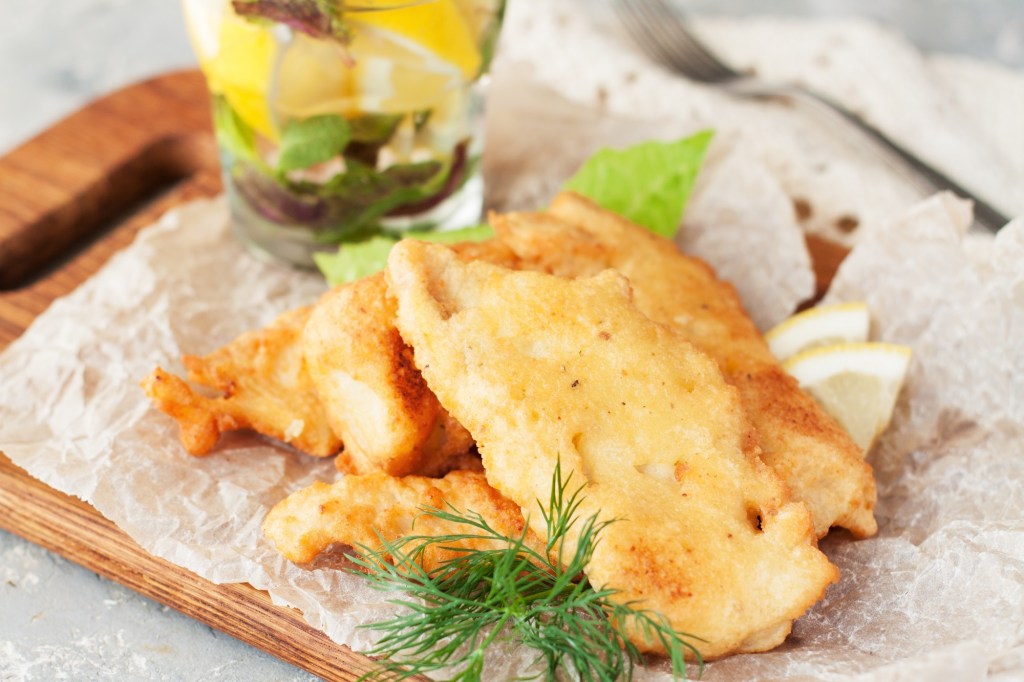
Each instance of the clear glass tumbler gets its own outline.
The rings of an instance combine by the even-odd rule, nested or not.
[[[500,30],[505,0],[183,0],[188,29],[213,99],[213,117],[236,235],[256,253],[311,268],[314,253],[382,231],[469,226],[480,219],[483,191],[479,160],[483,149],[483,84]]]

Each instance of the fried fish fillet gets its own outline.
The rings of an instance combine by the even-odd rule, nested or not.
[[[204,455],[211,451],[223,433],[232,430],[249,429],[291,445],[304,452],[321,457],[334,455],[342,444],[331,428],[303,360],[300,336],[312,309],[305,307],[284,313],[266,328],[246,333],[212,353],[201,357],[186,355],[183,359],[190,381],[216,389],[222,395],[210,398],[196,391],[185,381],[158,368],[142,381],[142,388],[155,406],[178,421],[182,444],[192,455]]]
[[[452,469],[473,466],[473,458],[467,456],[475,445],[468,432],[443,409],[412,363],[412,352],[395,329],[395,303],[388,295],[383,272],[329,291],[315,306],[301,338],[308,370],[333,430],[340,436],[345,446],[336,461],[340,470],[356,474],[382,471],[397,476],[412,474],[435,476]],[[518,261],[508,247],[496,241],[452,245],[461,258],[482,260],[514,266]]]
[[[426,386],[412,360],[412,352],[402,340],[394,326],[394,302],[387,297],[383,273],[332,289],[316,305],[303,334],[302,344],[309,372],[333,430],[341,437],[345,447],[336,460],[339,469],[349,473],[380,471],[396,476],[411,474],[435,475],[450,468],[450,461],[468,452],[473,446],[472,439],[464,428],[449,417]]]
[[[793,501],[779,477],[757,457],[756,443],[734,387],[726,384],[716,363],[666,326],[651,321],[632,304],[628,280],[613,271],[576,281],[535,272],[517,272],[480,262],[462,263],[445,247],[403,241],[393,248],[386,275],[398,302],[397,324],[426,380],[444,406],[466,426],[479,444],[488,483],[521,507],[539,537],[545,532],[536,501],[549,498],[556,461],[573,481],[586,482],[580,515],[619,520],[607,527],[585,572],[594,585],[619,590],[614,598],[664,613],[674,628],[703,638],[694,644],[708,658],[770,649],[784,640],[794,620],[821,597],[839,573],[818,550],[807,506]],[[622,630],[642,651],[665,652],[626,622]]]
[[[424,514],[423,507],[442,509],[451,506],[458,510],[477,512],[495,529],[507,537],[518,538],[526,532],[524,542],[538,551],[544,552],[543,545],[532,531],[528,530],[518,506],[503,497],[488,484],[481,472],[453,471],[441,479],[418,476],[394,477],[381,472],[362,475],[346,475],[334,484],[318,482],[287,497],[272,509],[263,523],[264,535],[285,558],[300,564],[309,563],[332,545],[380,549],[380,539],[394,541],[416,534],[430,537],[467,533],[467,527]],[[495,549],[499,546],[493,541],[475,539],[427,547],[421,564],[428,571],[455,557],[456,553],[444,547],[458,547],[465,549]]]
[[[668,325],[717,361],[728,382],[738,388],[741,401],[756,429],[763,458],[789,485],[795,497],[810,506],[819,538],[833,526],[845,527],[858,537],[872,536],[878,528],[873,514],[876,492],[873,472],[854,443],[835,421],[783,369],[746,313],[732,285],[717,279],[712,269],[702,261],[682,254],[674,243],[637,226],[572,192],[557,195],[547,213],[519,213],[491,217],[499,236],[525,261],[538,263],[548,271],[566,277],[586,276],[611,267],[631,280],[636,306],[651,319]]]

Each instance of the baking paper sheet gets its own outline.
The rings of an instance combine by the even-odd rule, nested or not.
[[[1017,222],[995,237],[967,233],[970,206],[945,194],[919,204],[885,189],[873,199],[892,210],[858,229],[855,248],[836,277],[829,300],[867,300],[873,313],[873,338],[912,346],[914,363],[891,428],[870,457],[879,481],[879,536],[861,542],[835,531],[821,546],[842,571],[842,579],[797,625],[786,643],[770,653],[732,657],[709,665],[704,680],[1007,680],[1024,678],[1024,292],[1024,224]],[[313,301],[325,287],[318,277],[250,259],[231,237],[224,200],[197,202],[168,214],[74,293],[57,302],[0,357],[0,449],[31,474],[89,502],[151,552],[217,582],[248,582],[303,612],[311,624],[357,650],[370,644],[372,633],[357,626],[385,616],[393,608],[359,578],[328,570],[302,570],[279,558],[262,539],[259,526],[269,507],[312,480],[332,480],[338,475],[330,461],[315,460],[246,435],[230,435],[209,458],[192,458],[182,450],[172,420],[152,409],[137,384],[156,364],[181,373],[181,353],[206,353],[288,309]],[[729,124],[720,129],[678,239],[734,281],[762,329],[787,316],[814,289],[800,221],[792,206],[795,179],[765,159],[765,147]],[[539,207],[594,147],[655,137],[667,138],[705,127],[718,104],[706,97],[695,104],[702,116],[639,116],[574,100],[557,98],[527,58],[516,60],[515,42],[495,80],[490,123],[490,202],[496,209]],[[492,649],[487,679],[504,679],[527,669],[528,653],[504,644]],[[834,213],[850,208],[808,182],[798,190]],[[873,162],[842,157],[849,178],[874,170]],[[639,80],[663,78],[636,60],[631,92]],[[547,21],[540,6],[533,16],[511,15],[510,26]],[[784,134],[775,151],[801,160],[800,147],[786,147]],[[654,664],[641,679],[668,679],[663,665]],[[870,188],[856,200],[871,205]]]

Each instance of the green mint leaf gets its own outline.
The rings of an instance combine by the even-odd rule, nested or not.
[[[384,269],[391,247],[401,238],[410,238],[437,243],[449,244],[468,241],[482,241],[494,237],[494,230],[488,225],[484,224],[455,230],[431,231],[408,231],[397,236],[385,235],[376,235],[363,241],[342,244],[336,253],[316,253],[314,257],[317,267],[331,286],[347,283],[371,275]]]
[[[287,123],[282,131],[280,155],[277,166],[278,172],[286,172],[310,167],[338,156],[350,141],[352,132],[348,123],[343,117],[336,115],[323,115],[300,120],[296,119]]]
[[[614,212],[663,236],[671,237],[677,230],[708,146],[713,136],[713,131],[704,131],[674,142],[646,142],[622,150],[604,149],[595,153],[563,187],[586,196],[606,209]]]
[[[284,24],[295,30],[317,38],[330,38],[347,44],[351,36],[343,15],[345,0],[232,0],[232,8],[236,14],[247,19],[258,21],[269,21]]]

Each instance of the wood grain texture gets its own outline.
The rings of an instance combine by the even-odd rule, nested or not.
[[[69,292],[101,267],[112,254],[130,243],[138,231],[172,207],[194,198],[217,195],[221,187],[204,83],[198,72],[180,72],[139,83],[101,99],[0,158],[0,351],[17,338],[54,299]],[[297,611],[273,605],[266,594],[247,585],[217,585],[146,552],[91,506],[54,490],[28,475],[0,452],[0,527],[326,680],[354,680],[374,667],[371,660],[331,641],[326,635],[308,626]]]

